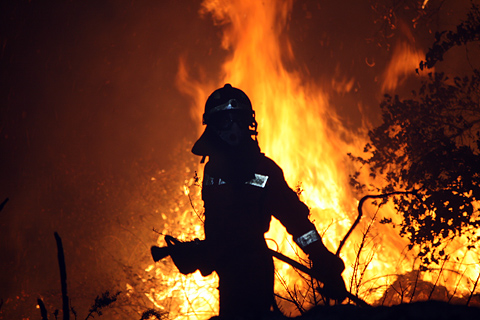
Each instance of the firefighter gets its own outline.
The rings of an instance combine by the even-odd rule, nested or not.
[[[297,244],[309,256],[324,285],[325,292],[332,298],[342,301],[345,297],[345,287],[341,274],[344,269],[343,261],[326,249],[314,225],[309,220],[309,209],[286,183],[282,170],[276,163],[261,153],[257,140],[257,124],[250,99],[243,91],[227,84],[222,88],[216,90],[207,98],[203,119],[206,129],[192,149],[193,154],[202,156],[202,161],[209,157],[204,169],[202,193],[205,211],[205,247],[208,248],[210,269],[216,271],[219,277],[220,309],[220,316],[228,317],[242,315],[250,319],[269,312],[274,303],[273,287],[274,283],[274,265],[263,235],[268,231],[272,215],[280,221]]]
[[[276,163],[261,153],[257,140],[257,123],[250,99],[243,91],[228,84],[212,93],[206,101],[203,121],[207,128],[191,149],[194,154],[202,157],[202,163],[208,156],[208,161],[205,165],[202,187],[202,198],[204,202],[205,214],[204,228],[206,253],[204,257],[208,267],[200,271],[205,275],[215,270],[219,277],[220,317],[230,318],[239,316],[246,319],[260,318],[269,313],[274,304],[274,265],[264,237],[269,228],[271,217],[277,218],[291,235],[298,246],[309,256],[315,270],[324,284],[325,293],[332,298],[341,301],[345,299],[345,285],[341,275],[344,269],[344,262],[328,250],[324,245],[314,225],[309,219],[309,209],[286,183],[282,170]]]

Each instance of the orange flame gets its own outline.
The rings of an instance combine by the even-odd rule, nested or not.
[[[384,73],[384,79],[382,87],[382,91],[385,92],[392,91],[401,85],[407,78],[415,73],[415,69],[418,68],[419,62],[424,59],[424,54],[418,50],[408,42],[399,42],[395,48],[386,70]]]
[[[292,1],[280,3],[276,1],[204,1],[202,13],[211,13],[218,23],[225,24],[222,45],[233,53],[223,65],[223,77],[214,85],[206,85],[188,78],[188,74],[183,66],[179,73],[179,82],[198,103],[194,106],[196,120],[200,118],[207,95],[212,91],[227,82],[244,90],[251,99],[256,111],[259,128],[259,142],[263,151],[283,168],[287,180],[293,188],[301,181],[303,201],[311,208],[311,217],[320,232],[324,234],[324,243],[334,252],[338,244],[356,217],[356,203],[348,186],[348,175],[352,172],[351,163],[347,156],[347,152],[361,150],[365,141],[345,128],[329,103],[328,93],[322,88],[307,79],[299,72],[287,70],[282,62],[285,58],[295,60],[287,38],[287,44],[280,43],[281,34],[286,25]],[[279,249],[290,255],[295,255],[295,246],[289,243],[290,237],[286,234],[284,229],[277,221],[273,221],[269,233],[265,236],[274,240],[280,247],[276,248],[273,242],[269,243],[275,249]],[[354,241],[347,244],[341,256],[347,261],[347,266],[355,261]],[[291,267],[277,263],[277,269],[289,283],[296,283]],[[375,257],[376,267],[370,266],[372,275],[381,270],[385,272],[389,259]],[[352,276],[353,271],[350,267],[345,273],[347,279]]]
[[[223,35],[222,46],[232,53],[223,64],[223,73],[218,80],[206,82],[190,78],[185,63],[181,61],[177,80],[181,90],[193,98],[192,116],[200,125],[204,103],[211,92],[227,83],[244,90],[252,101],[259,125],[259,143],[263,151],[283,168],[285,176],[291,187],[299,187],[303,190],[302,199],[311,209],[311,219],[323,236],[324,242],[331,251],[335,252],[339,243],[357,216],[357,202],[349,187],[349,174],[355,172],[347,153],[361,154],[366,141],[366,135],[352,132],[343,126],[341,121],[330,104],[328,92],[300,72],[285,69],[283,61],[295,59],[290,43],[282,34],[288,20],[293,1],[204,0],[200,14],[211,14],[217,24],[222,25]],[[386,288],[396,279],[395,275],[410,271],[415,261],[405,253],[406,242],[388,227],[372,222],[375,217],[371,214],[364,217],[362,222],[346,244],[341,253],[346,265],[344,276],[348,288],[370,302],[376,302],[384,293]],[[217,308],[212,306],[216,300],[216,278],[201,279],[199,273],[182,278],[202,282],[185,290],[185,297],[199,297],[200,286],[210,288],[200,294],[205,304],[184,304],[174,318],[181,319],[195,317],[201,319],[216,313]],[[421,55],[406,45],[399,46],[385,74],[385,83],[383,89],[394,89],[413,64],[420,61]],[[274,220],[266,237],[275,241],[268,241],[271,247],[293,257],[297,254],[295,246],[279,222]],[[302,290],[302,281],[290,266],[276,262],[277,274],[292,287]],[[198,225],[198,219],[185,213],[178,218],[178,223]],[[165,297],[151,293],[149,297],[158,307]],[[391,206],[382,208],[382,213],[395,215]],[[203,231],[194,228],[193,235],[201,237]],[[279,281],[276,285],[276,291],[286,290]],[[174,289],[169,288],[167,295],[171,296]],[[203,132],[203,127],[198,126],[198,133]]]

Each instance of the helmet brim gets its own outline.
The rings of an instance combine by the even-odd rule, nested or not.
[[[208,128],[207,126],[204,131],[198,140],[197,140],[192,148],[191,152],[196,155],[201,156],[205,156],[209,155],[212,149],[212,145],[211,140],[209,137],[210,133],[208,131],[207,132]]]

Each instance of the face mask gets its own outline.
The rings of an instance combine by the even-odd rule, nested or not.
[[[242,129],[239,127],[237,123],[233,123],[228,129],[222,130],[216,130],[217,135],[230,146],[236,146],[240,145],[243,140],[247,137],[248,130]]]
[[[230,146],[237,146],[241,144],[249,135],[249,119],[243,113],[235,112],[225,112],[219,115],[211,122],[218,136]]]

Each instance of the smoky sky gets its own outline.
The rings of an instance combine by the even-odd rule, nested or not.
[[[221,48],[221,26],[215,26],[208,15],[199,16],[200,1],[82,1],[78,0],[26,1],[7,0],[1,3],[1,37],[0,60],[1,73],[0,120],[0,201],[10,198],[0,214],[0,299],[7,301],[23,294],[33,313],[37,295],[56,295],[59,290],[54,231],[58,231],[64,242],[73,287],[87,298],[104,290],[121,285],[121,266],[137,267],[139,259],[146,259],[149,247],[156,237],[150,229],[161,224],[163,219],[155,215],[157,208],[172,206],[179,193],[170,182],[188,179],[194,172],[186,172],[185,167],[197,162],[188,152],[196,138],[198,125],[189,116],[191,99],[182,94],[175,82],[180,57],[185,60],[192,76],[211,80],[219,78],[222,63],[229,53]],[[354,89],[349,93],[332,91],[332,104],[348,125],[358,126],[363,115],[378,120],[379,85],[378,78],[389,59],[388,45],[394,45],[394,40],[386,40],[381,47],[375,39],[381,29],[368,1],[296,1],[284,36],[290,38],[297,61],[286,61],[287,68],[298,68],[314,80],[328,87],[335,80],[355,78]],[[413,30],[420,46],[427,47],[433,36],[425,30]],[[147,182],[155,175],[161,183],[153,190]],[[376,62],[375,67],[366,65],[365,59]],[[10,302],[3,308],[10,308],[15,303]],[[402,34],[393,32],[397,39]]]

